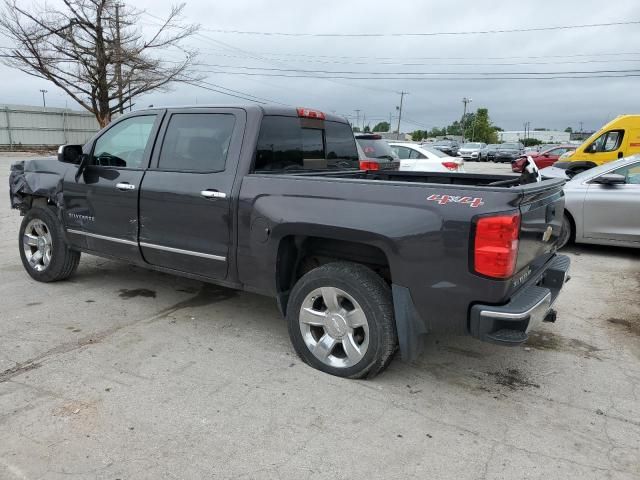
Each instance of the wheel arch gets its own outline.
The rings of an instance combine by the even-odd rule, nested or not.
[[[276,287],[278,304],[281,311],[285,316],[290,292],[298,279],[308,272],[322,265],[337,261],[346,261],[364,265],[370,268],[379,275],[390,285],[392,278],[389,257],[386,251],[379,245],[361,240],[347,240],[330,235],[315,234],[309,235],[291,233],[281,237],[278,245],[276,261]]]

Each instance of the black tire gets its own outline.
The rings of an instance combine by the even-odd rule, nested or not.
[[[18,237],[20,256],[24,267],[28,274],[35,280],[42,282],[52,282],[66,279],[72,275],[76,270],[78,266],[81,254],[77,251],[71,250],[65,241],[64,231],[61,223],[54,210],[48,207],[34,207],[26,213],[21,224]],[[51,238],[50,254],[50,260],[47,266],[39,270],[29,263],[23,242],[25,231],[28,226],[33,220],[38,220],[44,224]]]
[[[391,290],[382,278],[370,269],[360,264],[344,262],[337,262],[324,265],[305,274],[295,285],[289,298],[286,316],[290,338],[294,348],[302,360],[310,366],[332,375],[349,378],[372,378],[386,368],[397,348],[397,336],[394,317]],[[303,303],[311,293],[322,287],[329,287],[341,290],[353,298],[364,313],[368,327],[368,346],[360,361],[352,366],[338,367],[328,365],[320,360],[313,354],[305,341],[301,330],[300,315]]]
[[[565,247],[573,238],[574,233],[573,230],[573,226],[571,221],[566,214],[563,217],[562,228],[558,242],[558,249]]]

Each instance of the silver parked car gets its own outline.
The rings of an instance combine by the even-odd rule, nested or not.
[[[462,145],[456,154],[466,160],[478,160],[480,155],[480,151],[487,145],[479,142],[470,142]]]
[[[562,235],[560,239],[560,247],[572,240],[578,243],[585,243],[633,247],[640,248],[640,155],[608,163],[588,170],[574,176],[564,187],[566,201]],[[541,173],[546,174],[544,169]]]

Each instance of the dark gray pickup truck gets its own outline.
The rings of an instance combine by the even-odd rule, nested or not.
[[[135,112],[117,119],[83,146],[62,145],[56,159],[21,161],[13,165],[10,178],[11,205],[24,215],[19,234],[19,250],[25,269],[36,280],[46,282],[65,279],[74,273],[82,252],[119,259],[162,271],[275,297],[287,321],[293,347],[306,363],[331,374],[353,378],[370,377],[384,369],[398,347],[403,358],[412,359],[420,352],[423,335],[435,332],[463,334],[507,346],[526,342],[528,332],[542,321],[555,321],[552,305],[568,276],[569,258],[555,254],[565,206],[561,179],[534,183],[518,176],[361,170],[355,140],[345,119],[306,109],[250,106],[240,107],[158,108]]]

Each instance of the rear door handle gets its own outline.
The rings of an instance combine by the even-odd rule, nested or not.
[[[121,183],[117,183],[116,186],[117,189],[123,191],[131,190],[135,190],[136,186],[132,184],[125,182]]]
[[[200,195],[205,198],[226,198],[226,193],[217,191],[218,190],[207,189],[209,190],[204,190],[200,192]]]

